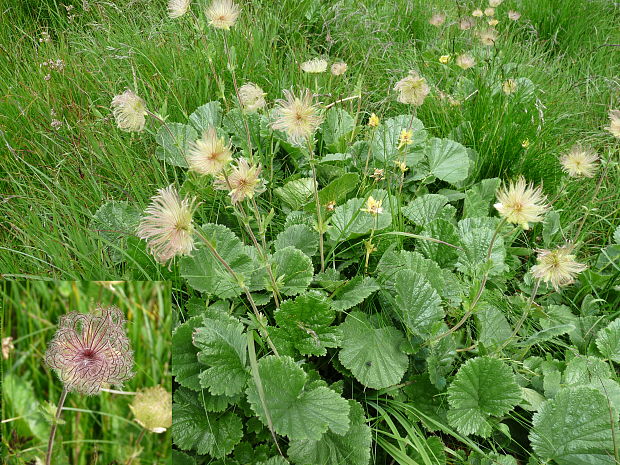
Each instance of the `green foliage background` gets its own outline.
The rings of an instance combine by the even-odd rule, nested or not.
[[[116,305],[122,310],[128,321],[126,327],[134,351],[136,375],[123,386],[123,390],[132,391],[160,384],[170,392],[172,388],[170,370],[171,330],[171,289],[169,283],[153,282],[108,282],[30,281],[3,282],[0,286],[0,300],[3,312],[2,337],[12,337],[15,348],[7,359],[2,360],[3,387],[2,392],[2,447],[3,463],[14,465],[30,463],[36,456],[44,460],[50,424],[42,409],[47,401],[57,405],[62,389],[62,384],[54,373],[44,363],[45,348],[55,332],[60,315],[73,311],[85,313],[91,311],[99,304],[103,306]],[[125,463],[141,430],[129,408],[133,396],[103,392],[95,396],[86,396],[70,393],[64,407],[78,410],[64,410],[61,419],[66,422],[58,427],[54,451],[56,458],[55,464],[88,465],[94,463]],[[170,463],[170,432],[160,434],[146,433],[141,443],[144,450],[132,463],[157,464]]]

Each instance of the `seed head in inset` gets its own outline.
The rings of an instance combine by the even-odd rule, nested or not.
[[[136,422],[148,430],[154,433],[163,433],[172,425],[172,397],[170,393],[161,386],[154,386],[140,391],[135,397],[130,407],[135,417]]]
[[[46,363],[55,371],[67,390],[89,395],[97,394],[102,388],[111,385],[122,386],[123,382],[133,377],[133,354],[124,327],[125,320],[122,311],[114,306],[107,308],[98,308],[94,314],[86,314],[74,312],[61,316],[58,329],[48,348],[45,357]]]

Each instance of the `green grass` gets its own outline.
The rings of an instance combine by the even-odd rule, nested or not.
[[[63,1],[17,3],[7,9],[0,34],[5,45],[0,56],[0,135],[3,147],[0,213],[5,219],[0,228],[0,270],[8,277],[39,275],[68,279],[113,279],[125,273],[110,262],[95,231],[88,228],[91,216],[106,199],[126,200],[143,207],[156,189],[176,180],[181,173],[154,158],[155,138],[148,134],[129,135],[116,129],[109,110],[110,99],[129,85],[145,98],[150,108],[177,122],[206,101],[218,99],[231,106],[233,91],[220,36],[201,22],[199,31],[188,16],[172,22],[166,15],[164,2],[88,2],[88,10],[77,1],[69,12]],[[431,97],[418,111],[418,116],[436,137],[449,136],[479,152],[478,177],[526,175],[530,179],[543,182],[550,195],[559,188],[562,179],[556,157],[578,140],[591,142],[607,160],[617,160],[617,149],[604,134],[607,110],[618,106],[620,47],[608,46],[620,43],[620,9],[612,2],[601,0],[583,2],[506,0],[498,10],[502,43],[474,69],[464,72],[452,65],[449,71],[437,62],[438,55],[468,51],[474,41],[469,33],[453,27],[445,34],[427,23],[431,7],[420,0],[395,5],[391,2],[355,1],[321,2],[317,0],[273,2],[265,1],[243,2],[243,15],[228,36],[236,55],[238,80],[254,81],[265,89],[271,102],[286,88],[308,84],[297,64],[320,53],[349,63],[346,77],[328,81],[333,96],[352,96],[358,83],[362,92],[360,117],[372,111],[384,117],[402,112],[404,106],[396,102],[391,87],[411,68],[417,68],[437,87],[448,92],[458,74],[466,74],[476,82],[517,76],[530,78],[537,87],[538,102],[526,108],[484,91],[457,108]],[[610,166],[595,201],[596,178],[570,188],[579,195],[560,197],[556,206],[563,211],[563,223],[580,222],[584,207],[595,208],[581,234],[591,253],[596,251],[619,222],[617,184],[618,166]],[[436,0],[431,8],[467,12],[480,5],[475,2]],[[64,71],[48,71],[41,63],[50,59],[64,59]],[[509,8],[523,12],[520,22],[512,23],[504,15]],[[141,278],[162,279],[161,270],[143,271]],[[210,71],[209,59],[224,85],[222,94]],[[52,36],[50,44],[38,40],[45,29]],[[64,123],[59,130],[51,128],[52,117]],[[526,151],[520,144],[525,138],[532,143]],[[516,71],[507,71],[506,64],[514,64]],[[149,123],[151,133],[158,125]],[[200,13],[201,2],[193,10]]]
[[[2,337],[12,337],[14,348],[9,357],[2,360],[3,389],[2,422],[1,426],[3,457],[12,465],[23,464],[37,457],[44,460],[50,425],[42,410],[46,402],[58,404],[63,384],[44,362],[46,348],[54,333],[60,316],[71,311],[85,312],[92,311],[97,304],[118,306],[128,319],[127,332],[134,351],[136,375],[123,386],[124,391],[134,392],[139,389],[161,385],[171,392],[170,355],[172,313],[170,284],[155,282],[123,282],[109,283],[54,281],[13,281],[0,285],[0,299],[3,309]],[[58,427],[54,450],[57,464],[87,465],[94,463],[125,463],[142,429],[133,419],[129,406],[133,396],[103,392],[95,396],[87,396],[69,393],[61,419],[66,422]],[[132,463],[158,464],[169,463],[170,451],[170,431],[162,434],[146,433],[141,442],[142,452]]]

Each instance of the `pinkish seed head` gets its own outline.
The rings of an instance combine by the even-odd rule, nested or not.
[[[73,312],[60,317],[59,327],[46,352],[45,361],[57,374],[68,390],[90,395],[98,393],[104,385],[110,384],[119,386],[133,376],[133,354],[124,327],[125,320],[122,311],[114,306],[106,308],[98,308],[94,314],[85,314]]]

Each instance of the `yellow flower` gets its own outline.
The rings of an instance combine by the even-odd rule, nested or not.
[[[571,150],[571,151],[561,157],[560,162],[564,171],[571,177],[587,177],[592,178],[597,170],[599,157],[592,149],[583,147],[576,145]]]
[[[402,103],[418,106],[422,105],[426,97],[430,92],[430,88],[426,82],[426,79],[420,76],[417,72],[412,70],[410,71],[408,76],[396,83],[394,90],[399,92],[398,101]]]
[[[172,395],[161,386],[155,386],[140,391],[135,396],[130,407],[135,417],[137,423],[149,431],[156,433],[164,433],[172,424]]]
[[[202,175],[215,174],[219,173],[232,158],[231,144],[226,144],[224,139],[218,136],[215,128],[211,127],[203,133],[202,137],[191,143],[186,158],[190,169]]]
[[[546,203],[546,197],[544,196],[540,187],[534,188],[532,184],[528,185],[523,177],[519,177],[516,182],[511,182],[508,186],[504,186],[498,190],[497,197],[498,202],[494,206],[498,211],[500,215],[510,223],[521,225],[525,230],[529,229],[529,223],[541,222],[548,207]]]
[[[248,112],[254,112],[259,109],[265,106],[266,104],[264,97],[266,95],[260,87],[250,82],[250,83],[245,84],[239,88],[239,101],[244,110]]]
[[[505,94],[509,95],[513,93],[517,91],[518,85],[516,81],[512,79],[507,79],[509,80],[504,81],[502,85],[502,89]]]
[[[489,26],[494,27],[500,22],[496,19],[492,19],[488,21]]]
[[[277,106],[275,111],[276,119],[272,124],[272,128],[285,131],[290,142],[297,145],[304,144],[314,133],[323,120],[317,107],[313,105],[313,96],[311,90],[305,89],[298,98],[290,90],[284,90],[285,100],[280,99],[276,102]]]
[[[444,23],[446,19],[446,15],[443,13],[434,13],[429,21],[429,25],[430,24],[436,27],[439,27],[444,24]]]
[[[376,181],[380,181],[384,179],[384,171],[383,169],[375,168],[373,174],[370,176],[373,177]]]
[[[548,250],[538,250],[537,264],[532,267],[531,272],[534,277],[542,280],[546,283],[551,283],[555,290],[559,292],[559,288],[573,283],[576,275],[588,267],[575,261],[575,256],[571,254],[573,247],[569,245],[564,245],[552,251]]]
[[[404,161],[394,160],[394,162],[397,168],[403,173],[405,173],[408,169],[405,162]]]
[[[615,138],[620,138],[620,110],[610,110],[609,113],[610,122],[610,126],[606,128]]]
[[[399,143],[397,148],[399,149],[403,147],[404,146],[411,145],[413,142],[413,132],[412,130],[402,129],[399,138]]]
[[[462,54],[457,57],[455,62],[457,66],[458,66],[464,70],[466,70],[473,67],[476,63],[474,59],[471,55],[470,55],[466,53]]]
[[[368,126],[372,127],[376,127],[380,124],[380,120],[378,116],[373,112],[370,116],[368,122]]]
[[[319,58],[315,58],[305,62],[301,64],[301,68],[304,72],[313,74],[316,73],[321,73],[326,71],[328,64],[326,60]]]
[[[209,19],[209,24],[218,29],[229,30],[235,23],[239,15],[240,11],[239,7],[231,0],[214,0],[206,11],[206,14]]]
[[[439,62],[443,64],[448,64],[451,60],[451,56],[449,55],[443,55],[439,57]]]
[[[493,46],[497,40],[498,38],[498,32],[493,29],[487,29],[479,32],[479,37],[482,44],[488,46]]]
[[[383,211],[382,204],[382,200],[377,200],[370,196],[367,201],[366,208],[362,208],[361,211],[362,211],[375,215],[381,214]]]
[[[484,10],[484,15],[488,17],[490,17],[494,16],[495,12],[494,8],[489,7]]]
[[[146,105],[142,99],[129,89],[122,94],[115,96],[111,103],[112,109],[118,128],[124,131],[131,132],[138,132],[143,130],[145,125],[145,117],[147,113]]]
[[[332,75],[337,76],[344,74],[347,70],[347,64],[344,62],[338,62],[333,64],[332,64],[330,69]]]
[[[473,17],[482,17],[483,15],[483,13],[481,9],[477,9],[473,11],[472,14]]]

